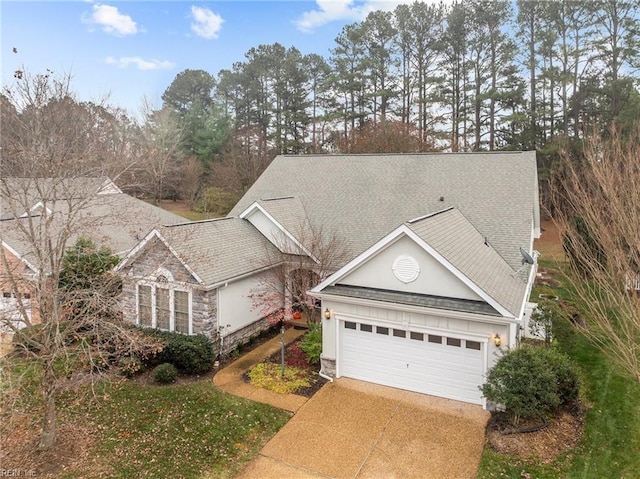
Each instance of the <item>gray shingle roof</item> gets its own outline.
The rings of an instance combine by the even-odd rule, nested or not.
[[[279,258],[276,248],[254,227],[248,221],[238,218],[224,218],[219,219],[180,224],[158,228],[159,232],[176,252],[181,260],[187,264],[199,277],[208,286],[227,280],[264,268],[265,264],[264,257]]]
[[[66,246],[71,247],[78,237],[84,236],[89,237],[99,246],[106,245],[115,253],[123,255],[130,250],[154,228],[159,225],[186,222],[184,218],[122,193],[96,195],[92,198],[78,199],[82,206],[74,206],[73,211],[79,216],[71,222],[68,219],[69,208],[67,201],[58,201],[47,205],[53,215],[51,225],[43,233],[50,230],[56,239],[61,228],[74,227]],[[30,240],[20,230],[20,224],[26,224],[30,219],[37,227],[43,217],[34,216],[30,218],[0,220],[0,238],[8,244],[34,266],[41,267],[34,257]]]
[[[490,243],[485,243],[485,238],[465,217],[459,210],[453,208],[407,223],[408,227],[456,268],[501,305],[515,316],[519,317],[519,312],[526,289],[526,281],[514,273],[513,269],[496,251]]]
[[[537,189],[537,178],[535,152],[487,152],[476,153],[349,155],[278,156],[233,209],[229,216],[238,215],[252,203],[264,199],[289,195],[299,199],[313,227],[321,227],[326,231],[344,234],[350,256],[354,257],[409,218],[413,218],[454,206],[465,215],[515,271],[520,265],[519,247],[529,248],[536,204],[534,194]]]

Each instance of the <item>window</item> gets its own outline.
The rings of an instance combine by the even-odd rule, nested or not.
[[[366,332],[372,332],[372,325],[366,324],[361,324],[360,326],[360,330]]]
[[[170,330],[170,318],[171,314],[170,305],[170,290],[166,288],[156,288],[156,327],[162,330]]]
[[[188,292],[175,290],[174,293],[174,303],[175,331],[185,334],[189,334],[189,303]]]
[[[150,283],[142,282],[137,286],[138,325],[150,327],[187,334],[191,333],[191,293],[185,290],[175,289],[166,276],[162,275],[156,278],[159,282]]]
[[[350,329],[355,330],[356,328],[356,323],[354,322],[345,321],[344,325],[345,329]]]
[[[442,344],[442,336],[428,334],[428,342],[433,343]]]
[[[378,327],[380,326],[376,327],[376,332],[377,334],[388,335],[389,333],[389,328],[385,327]]]
[[[152,290],[151,286],[145,285],[138,285],[138,310],[139,324],[143,326],[152,326],[152,316],[151,290]]]
[[[461,346],[461,340],[456,338],[447,338],[447,340],[446,342],[448,346],[452,346],[459,347]]]
[[[424,335],[423,333],[413,332],[414,331],[410,332],[410,338],[413,340],[423,341],[424,339]]]
[[[393,336],[396,337],[406,338],[406,331],[403,330],[393,329]]]
[[[465,340],[465,346],[467,349],[480,350],[481,350],[481,343],[476,341],[471,341],[467,340],[466,342]]]

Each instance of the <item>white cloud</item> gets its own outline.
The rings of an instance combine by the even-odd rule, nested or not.
[[[95,4],[93,7],[90,17],[82,19],[87,23],[100,25],[104,32],[118,36],[123,36],[136,34],[140,31],[135,21],[128,15],[122,14],[117,7],[106,5]]]
[[[305,12],[294,22],[299,31],[310,33],[316,28],[334,21],[363,21],[370,12],[379,10],[390,11],[394,9],[397,5],[407,3],[413,3],[414,0],[372,0],[360,1],[357,3],[353,0],[316,0],[317,9]],[[430,3],[436,3],[440,0],[426,0]]]
[[[175,63],[165,60],[162,61],[153,59],[151,60],[146,60],[139,57],[124,57],[116,58],[111,56],[106,58],[106,64],[115,65],[121,68],[126,68],[132,65],[136,66],[138,70],[154,70],[171,69],[175,67]]]
[[[191,15],[190,15],[193,20],[191,24],[191,28],[195,34],[206,39],[213,39],[218,38],[218,35],[224,21],[224,19],[219,15],[206,8],[194,6],[191,6]]]

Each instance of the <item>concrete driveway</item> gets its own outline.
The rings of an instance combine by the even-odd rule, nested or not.
[[[237,477],[242,479],[295,478],[412,478],[463,479],[476,477],[484,442],[484,433],[489,414],[477,406],[371,384],[342,377],[334,383],[326,385],[298,410],[291,420],[268,442],[259,454]]]

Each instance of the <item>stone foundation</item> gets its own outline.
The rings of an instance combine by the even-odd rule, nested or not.
[[[320,362],[321,360],[321,373],[325,375],[330,377],[335,378],[336,374],[336,360],[329,358],[321,357]]]

